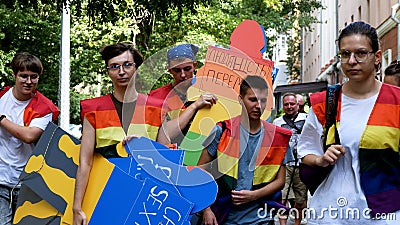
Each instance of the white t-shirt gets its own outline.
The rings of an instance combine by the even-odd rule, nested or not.
[[[287,124],[285,120],[284,121],[283,116],[276,118],[273,122],[274,125],[288,129],[292,131],[292,135],[289,141],[289,144],[286,152],[285,161],[287,166],[298,166],[300,162],[300,159],[297,155],[298,159],[297,165],[295,162],[296,162],[295,153],[297,154],[297,147],[298,141],[300,134],[296,129]],[[295,120],[293,121],[296,127],[300,128],[301,131],[304,124],[307,117],[307,113],[298,113],[298,114]]]
[[[399,224],[400,218],[400,211],[388,216],[394,216],[396,219],[376,220],[372,220],[368,219],[368,208],[365,196],[360,185],[360,169],[358,153],[359,149],[359,141],[365,128],[378,94],[366,99],[353,99],[342,94],[341,119],[338,132],[340,137],[341,145],[345,147],[346,153],[335,164],[330,174],[315,191],[314,195],[310,201],[310,205],[308,218],[308,224],[323,225],[352,224],[356,225],[363,224],[379,225],[388,224]],[[299,140],[298,147],[299,157],[301,158],[309,154],[323,155],[323,151],[321,137],[323,133],[323,129],[312,109],[311,108]]]
[[[19,177],[34,147],[34,144],[27,144],[16,138],[3,128],[0,125],[0,184],[12,187],[18,184]],[[20,101],[15,98],[12,93],[12,88],[4,94],[0,99],[0,114],[6,115],[6,118],[11,121],[22,126],[24,125],[23,121],[24,111],[25,107],[29,104],[30,100],[24,101]],[[29,126],[30,127],[37,127],[44,130],[49,122],[52,120],[52,112],[43,117],[33,119]]]

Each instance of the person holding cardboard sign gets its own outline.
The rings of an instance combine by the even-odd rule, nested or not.
[[[11,224],[16,210],[17,199],[21,186],[19,178],[35,146],[49,122],[56,120],[59,114],[58,108],[46,97],[36,90],[43,67],[39,58],[29,53],[21,52],[15,55],[11,63],[11,68],[13,71],[16,85],[0,88],[0,187],[0,224],[5,225]]]
[[[203,143],[204,148],[197,165],[210,169],[218,184],[218,192],[217,199],[212,206],[203,210],[203,223],[207,225],[222,224],[273,224],[273,214],[264,212],[275,200],[280,201],[276,195],[283,187],[285,183],[285,165],[284,158],[291,134],[290,130],[273,125],[260,118],[267,104],[268,85],[262,77],[249,75],[243,80],[240,86],[239,102],[242,106],[242,114],[217,124]]]
[[[101,49],[101,54],[104,61],[107,72],[113,84],[113,92],[109,94],[99,97],[81,101],[81,118],[83,122],[83,129],[82,140],[80,150],[80,163],[77,171],[73,207],[74,218],[73,225],[87,225],[88,219],[86,214],[82,208],[82,203],[85,196],[91,169],[92,169],[95,152],[100,154],[106,158],[114,158],[123,157],[117,149],[121,141],[138,136],[143,136],[155,140],[163,119],[162,116],[162,102],[157,99],[148,96],[137,92],[134,85],[130,86],[133,82],[135,77],[137,68],[143,63],[142,55],[131,44],[122,42],[109,45]]]
[[[198,110],[204,107],[209,107],[216,103],[217,98],[214,94],[206,93],[202,95],[195,101],[187,101],[187,91],[191,84],[197,64],[196,59],[196,55],[198,51],[198,46],[191,44],[180,44],[168,50],[167,54],[168,62],[168,72],[174,77],[174,82],[163,86],[150,92],[149,95],[150,96],[162,99],[167,106],[168,109],[167,120],[166,124],[160,130],[157,141],[163,144],[175,143],[180,144],[190,126],[190,123]]]

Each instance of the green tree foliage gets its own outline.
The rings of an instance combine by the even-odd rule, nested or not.
[[[270,43],[273,43],[275,33],[285,32],[293,28],[294,21],[299,20],[299,26],[307,26],[316,21],[309,13],[320,6],[317,0],[302,0],[300,4],[296,4],[289,0],[172,0],[165,1],[131,0],[84,0],[80,1],[58,0],[0,0],[0,85],[10,85],[14,83],[12,73],[8,65],[16,51],[26,51],[36,55],[42,60],[45,68],[43,75],[40,79],[39,90],[57,103],[58,99],[61,22],[61,10],[64,3],[69,2],[71,9],[71,123],[80,123],[79,112],[79,100],[111,92],[110,80],[105,72],[105,66],[100,58],[99,49],[105,45],[121,41],[131,41],[143,54],[147,59],[151,59],[155,62],[165,59],[165,53],[167,48],[177,43],[184,42],[199,44],[201,48],[198,58],[204,58],[207,45],[215,43],[225,46],[229,46],[229,38],[232,32],[239,23],[245,19],[254,19],[264,26]],[[150,63],[149,66],[141,68],[140,75],[142,89],[146,90],[163,85],[171,81],[172,77],[166,73],[165,66]],[[147,75],[151,73],[162,76],[155,80]],[[299,16],[296,10],[302,12]]]
[[[5,85],[14,85],[14,77],[9,66],[12,58],[16,52],[24,51],[29,52],[39,57],[43,63],[44,69],[43,75],[40,77],[41,83],[38,89],[44,93],[56,102],[58,91],[58,84],[58,72],[60,33],[60,18],[56,12],[52,9],[52,5],[39,5],[34,8],[27,8],[22,10],[9,8],[4,4],[0,4],[0,58],[2,59],[0,63],[0,84]]]

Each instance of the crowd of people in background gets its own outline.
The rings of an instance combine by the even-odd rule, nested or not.
[[[337,112],[333,126],[326,130],[326,116],[330,113],[326,91],[311,94],[310,99],[306,113],[304,95],[294,93],[285,93],[282,98],[284,114],[270,123],[260,118],[267,106],[268,84],[262,77],[250,74],[242,80],[238,97],[242,110],[239,116],[217,123],[202,145],[203,149],[198,164],[213,175],[218,185],[218,193],[216,201],[202,212],[197,221],[192,223],[211,225],[218,224],[275,224],[274,217],[283,225],[291,218],[290,209],[297,209],[293,219],[293,224],[399,224],[394,220],[380,219],[379,215],[393,213],[400,221],[400,164],[399,155],[400,133],[400,65],[398,60],[393,61],[385,70],[383,83],[375,78],[381,66],[382,54],[376,29],[366,23],[359,21],[350,24],[341,31],[337,41],[342,72],[349,80],[341,84],[335,108]],[[205,93],[192,102],[187,100],[187,90],[192,85],[197,65],[196,56],[199,48],[192,44],[182,44],[169,49],[166,56],[168,61],[167,70],[173,77],[173,82],[144,94],[137,92],[134,85],[135,75],[144,60],[140,52],[129,44],[121,42],[106,46],[100,51],[108,75],[112,81],[113,91],[107,95],[81,101],[82,134],[80,152],[80,162],[76,176],[73,210],[73,225],[87,225],[88,219],[82,207],[95,152],[106,158],[121,157],[117,150],[117,145],[131,138],[143,136],[166,145],[173,144],[179,146],[198,110],[218,104],[218,97],[212,93]],[[0,225],[11,225],[20,186],[19,177],[35,145],[49,122],[57,119],[59,110],[52,102],[36,90],[43,67],[37,56],[22,52],[16,54],[11,63],[15,81],[14,86],[1,88],[0,93]],[[300,179],[300,162],[316,169],[331,166],[331,169],[310,199],[307,185]],[[324,215],[304,216],[308,205],[318,214],[330,207],[340,207],[341,211],[370,209],[368,217],[361,214],[358,218]],[[285,214],[260,217],[259,212],[265,204],[286,209]],[[347,203],[339,206],[339,197]],[[325,133],[326,140],[321,140]]]

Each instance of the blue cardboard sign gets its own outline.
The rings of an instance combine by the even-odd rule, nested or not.
[[[167,225],[180,225],[187,224],[190,218],[190,214],[193,204],[162,186],[154,182],[150,179],[145,179],[143,186],[127,220],[124,224],[156,225],[160,224]]]

